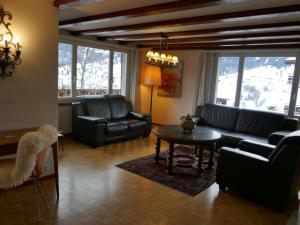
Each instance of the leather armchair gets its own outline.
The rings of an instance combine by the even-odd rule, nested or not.
[[[300,188],[300,131],[295,131],[284,137],[276,146],[245,141],[241,141],[239,148],[231,148],[225,147],[221,148],[217,166],[216,181],[218,183],[221,190],[226,190],[226,188],[233,189],[257,200],[263,201],[273,207],[281,210],[286,208],[290,201],[297,198],[297,194]]]

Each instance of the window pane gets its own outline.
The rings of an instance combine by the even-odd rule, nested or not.
[[[241,96],[240,107],[255,109],[276,111],[278,112],[287,113],[289,104],[292,83],[294,68],[294,64],[288,63],[288,57],[246,57],[244,64],[244,70],[242,87]]]
[[[216,103],[226,105],[233,106],[235,101],[236,89],[238,74],[239,61],[239,57],[219,57],[218,62],[218,66],[217,75],[218,79],[217,86]]]
[[[126,83],[127,63],[127,53],[119,52],[114,52],[113,67],[113,74],[112,93],[115,94],[120,94],[124,95],[125,93]]]
[[[100,95],[108,93],[109,75],[109,50],[105,50],[93,48],[78,46],[77,51],[77,77],[76,96],[87,95]]]
[[[72,46],[71,44],[59,43],[58,48],[58,97],[71,97],[72,95]]]
[[[295,109],[294,114],[298,116],[300,116],[300,84],[298,84],[298,91],[297,96]],[[290,64],[294,66],[295,66],[296,61],[296,57],[291,57],[286,60],[288,64]],[[289,79],[291,83],[294,75],[294,71],[290,71],[289,75]]]

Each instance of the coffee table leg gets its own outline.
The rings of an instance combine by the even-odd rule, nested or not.
[[[168,162],[168,173],[171,174],[172,174],[173,167],[173,163],[174,149],[174,143],[169,143],[169,147]]]
[[[210,156],[209,160],[208,169],[212,169],[214,164],[214,153],[216,144],[214,143],[210,148]]]
[[[160,148],[161,142],[160,138],[157,138],[156,147],[155,162],[157,164],[159,164],[160,156]]]
[[[196,145],[194,151],[194,153],[197,157],[198,153],[198,145]]]
[[[203,148],[204,150],[203,146],[199,146],[198,151],[198,156],[197,154],[198,160],[197,171],[197,175],[200,176],[201,176],[202,172],[203,156]]]

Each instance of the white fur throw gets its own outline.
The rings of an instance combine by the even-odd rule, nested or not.
[[[14,169],[6,174],[0,177],[0,188],[9,188],[21,185],[29,178],[34,169],[36,162],[36,154],[48,147],[49,152],[51,145],[57,141],[57,132],[56,128],[50,125],[45,125],[41,127],[35,132],[29,132],[22,136],[19,141]]]

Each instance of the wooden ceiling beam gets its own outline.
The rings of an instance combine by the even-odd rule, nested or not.
[[[299,26],[300,28],[300,21],[293,21],[291,22],[285,22],[275,23],[263,24],[249,25],[235,26],[229,27],[211,28],[194,30],[184,31],[172,32],[168,32],[164,33],[165,35],[169,37],[178,36],[201,35],[213,34],[215,33],[227,31],[246,31],[256,29],[262,29],[262,30],[270,28],[281,28]],[[157,32],[155,33],[145,33],[141,34],[125,35],[119,35],[119,34],[107,36],[101,36],[97,38],[100,40],[104,40],[108,39],[117,40],[141,39],[150,38],[160,38],[161,33]]]
[[[290,43],[294,44],[296,43],[300,44],[300,38],[286,38],[284,39],[272,39],[256,40],[252,40],[232,41],[217,42],[209,43],[197,42],[199,43],[193,43],[173,44],[168,44],[168,49],[170,49],[175,46],[181,46],[179,45],[190,46],[195,46],[199,45],[204,46],[215,46],[234,45],[251,45],[270,44],[285,44]],[[141,47],[146,48],[160,48],[160,45],[156,44],[154,45],[149,44],[151,45],[143,44],[139,44],[138,47],[141,48]]]
[[[175,1],[142,7],[135,8],[100,14],[89,16],[73,19],[63,21],[59,22],[60,26],[73,24],[78,23],[89,22],[97,20],[110,19],[110,20],[115,19],[123,19],[144,16],[153,15],[163,13],[167,13],[179,11],[205,7],[219,4],[223,2],[223,0],[201,0],[203,1],[195,0],[177,1],[179,0]]]
[[[268,38],[275,37],[296,36],[300,36],[300,30],[296,30],[298,31],[289,31],[269,32],[264,32],[243,34],[223,35],[212,36],[202,37],[188,37],[172,39],[168,39],[168,41],[167,41],[169,44],[181,42],[191,42],[212,41],[216,41],[230,39],[254,38]],[[145,44],[150,43],[160,43],[160,42],[159,38],[158,40],[147,40],[129,41],[131,40],[125,41],[119,41],[120,44],[137,44],[141,43]]]
[[[195,46],[184,46],[186,45],[175,46],[171,48],[167,49],[170,50],[200,50],[198,49],[207,50],[246,50],[265,49],[300,49],[300,44],[283,44],[279,45],[275,44],[273,45],[263,45],[241,46],[199,46],[201,45]]]
[[[151,22],[136,24],[117,26],[108,27],[92,29],[82,30],[72,32],[74,35],[89,34],[97,33],[101,32],[122,31],[143,30],[148,29],[155,29],[167,27],[181,26],[188,25],[201,24],[209,22],[221,22],[226,19],[231,19],[235,18],[236,19],[240,18],[243,22],[247,17],[256,16],[261,16],[265,15],[285,13],[294,12],[300,11],[300,4],[296,4],[294,5],[285,6],[266,8],[258,9],[254,9],[242,11],[233,12],[217,14],[192,17],[186,18],[174,19],[161,21]]]
[[[53,3],[53,4],[55,7],[59,7],[59,6],[71,3],[81,1],[79,0],[54,0]]]

